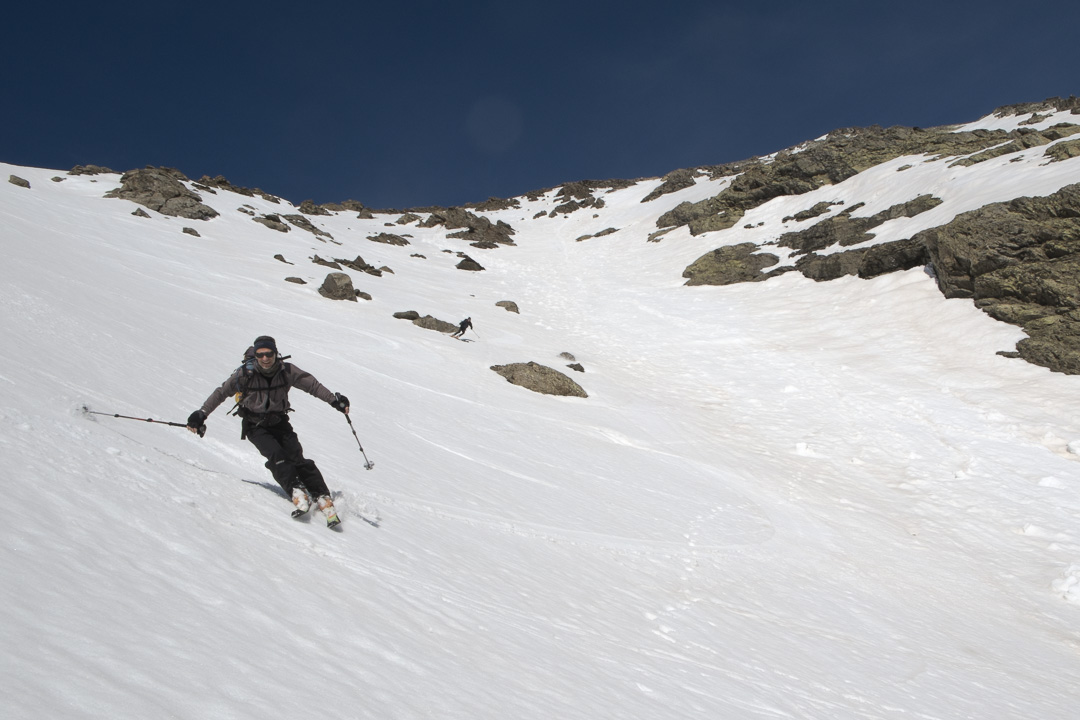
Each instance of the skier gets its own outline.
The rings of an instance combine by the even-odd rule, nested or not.
[[[339,393],[332,393],[308,373],[280,358],[274,338],[260,335],[255,341],[249,354],[253,352],[254,358],[238,369],[206,399],[201,408],[190,415],[186,424],[189,431],[196,432],[203,427],[208,416],[228,397],[238,392],[237,414],[242,418],[242,439],[247,438],[266,459],[266,466],[295,506],[293,517],[298,518],[307,513],[311,505],[311,493],[326,517],[329,527],[335,527],[339,522],[328,488],[315,462],[303,456],[303,449],[287,415],[291,410],[287,394],[292,387],[296,387],[328,403],[340,412],[349,414],[349,400]]]
[[[466,330],[472,327],[471,317],[468,317],[459,324],[458,330],[453,333],[450,337],[458,338],[462,336]]]

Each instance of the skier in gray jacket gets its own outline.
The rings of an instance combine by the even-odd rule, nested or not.
[[[341,412],[349,414],[349,401],[343,394],[332,393],[310,374],[280,358],[274,338],[260,335],[253,344],[254,360],[239,368],[205,400],[201,408],[190,415],[186,424],[189,430],[196,432],[204,425],[208,416],[230,396],[241,392],[237,413],[242,419],[242,438],[248,439],[266,459],[266,466],[295,506],[294,517],[299,517],[309,511],[312,493],[331,527],[338,523],[330,493],[315,462],[303,456],[303,449],[286,415],[291,409],[288,397],[289,389],[296,387],[322,400]]]

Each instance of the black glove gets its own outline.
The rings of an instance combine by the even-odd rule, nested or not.
[[[330,405],[341,412],[346,413],[350,406],[350,403],[347,397],[339,393],[335,393],[335,399]]]
[[[203,427],[208,416],[200,409],[193,412],[189,417],[186,424],[187,427],[197,430]]]

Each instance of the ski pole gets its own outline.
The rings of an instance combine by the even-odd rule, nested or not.
[[[364,457],[365,461],[364,467],[368,470],[370,470],[374,467],[374,463],[368,459],[361,444],[351,420],[347,414],[344,415],[358,444],[360,451]]]
[[[107,416],[117,418],[134,420],[177,427],[189,427],[184,423],[180,423],[157,420],[150,418],[141,418],[113,413],[109,413],[93,411],[84,405],[82,409],[84,413]],[[199,436],[204,437],[206,430],[206,426],[204,425],[197,430]]]

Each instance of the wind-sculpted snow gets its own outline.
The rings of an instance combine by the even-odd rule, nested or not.
[[[203,199],[220,214],[187,236],[180,221],[104,195],[121,177],[2,166],[31,185],[0,184],[0,458],[7,511],[0,541],[0,715],[6,718],[70,717],[293,718],[317,713],[378,718],[908,718],[1073,717],[1080,702],[1080,661],[1074,643],[1080,562],[1077,379],[1003,356],[1024,334],[960,299],[945,299],[924,269],[818,284],[793,272],[763,283],[686,288],[680,272],[728,235],[673,230],[649,242],[659,213],[715,196],[732,178],[697,175],[693,184],[642,203],[663,181],[594,188],[592,208],[551,216],[564,199],[555,189],[477,213],[514,228],[513,245],[473,250],[485,272],[455,270],[467,241],[443,226],[397,225],[408,247],[368,241],[401,216],[337,211],[308,218],[340,246],[310,232],[276,232],[251,220],[293,209],[221,187]],[[308,395],[294,393],[292,422],[337,497],[344,533],[289,519],[290,506],[224,406],[210,417],[205,439],[179,428],[84,413],[94,411],[181,422],[233,371],[245,346],[265,332],[331,390],[346,394],[371,471],[341,415]],[[897,240],[989,202],[1050,193],[1080,179],[1080,159],[1041,165],[991,159],[941,175],[942,162],[872,169],[800,198],[777,198],[748,212],[730,241],[766,242],[793,228],[782,220],[826,201],[865,202],[866,217],[931,192],[942,205],[877,226],[874,242]],[[493,364],[561,364],[572,353],[587,399],[524,392],[489,370]],[[326,271],[313,257],[363,257],[381,276],[343,267],[371,301],[338,303],[317,294]],[[453,321],[473,318],[468,344],[393,317],[410,309]]]

